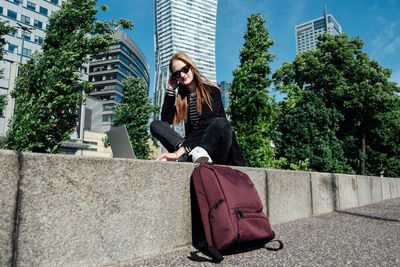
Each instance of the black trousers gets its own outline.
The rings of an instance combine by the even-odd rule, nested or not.
[[[232,130],[230,124],[225,117],[219,117],[211,120],[209,126],[205,130],[201,139],[201,140],[197,146],[200,146],[206,150],[215,164],[226,164],[232,144]],[[184,142],[185,139],[173,130],[167,122],[158,120],[154,120],[150,125],[150,131],[154,137],[156,137],[169,152],[177,151],[177,144]],[[192,161],[186,154],[177,161]]]

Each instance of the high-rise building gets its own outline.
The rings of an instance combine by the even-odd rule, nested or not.
[[[223,81],[218,84],[222,92],[221,93],[221,98],[223,106],[225,110],[228,108],[230,101],[229,92],[231,84],[229,82]]]
[[[168,81],[170,75],[168,67],[170,58],[174,53],[183,52],[189,55],[195,62],[201,73],[205,75],[211,82],[216,82],[215,51],[215,36],[216,26],[217,0],[194,0],[188,1],[166,0],[154,0],[155,38],[155,70],[154,105],[158,106],[162,106],[163,101]],[[158,118],[157,114],[154,118]]]
[[[115,116],[114,106],[119,105],[123,102],[123,88],[122,83],[125,78],[129,76],[141,77],[144,81],[148,91],[150,82],[149,65],[144,55],[140,49],[130,37],[121,30],[116,30],[115,35],[118,42],[111,45],[109,53],[93,56],[89,66],[89,81],[93,83],[94,91],[89,95],[102,101],[102,105],[101,116],[102,122],[90,125],[85,125],[84,129],[103,133],[111,128],[113,120]]]
[[[318,37],[320,34],[327,33],[334,35],[342,34],[342,30],[340,25],[331,14],[327,14],[326,7],[325,5],[324,11],[324,15],[318,18],[296,26],[295,28],[296,40],[296,54],[299,54],[305,51],[312,50],[317,48]]]
[[[2,80],[0,78],[0,94],[4,94],[8,95],[8,104],[5,111],[5,117],[0,117],[0,136],[4,136],[7,129],[7,124],[13,113],[13,102],[10,96],[11,89],[13,88],[15,78],[18,72],[18,66],[26,62],[30,57],[32,53],[36,50],[40,51],[42,43],[44,39],[49,17],[55,12],[60,9],[61,5],[65,0],[0,0],[0,17],[1,21],[7,21],[9,26],[13,26],[15,30],[11,33],[5,36],[7,43],[4,48],[5,52],[4,61],[0,62],[0,68],[4,71]]]

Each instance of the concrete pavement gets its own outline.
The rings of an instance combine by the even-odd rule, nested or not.
[[[278,239],[284,242],[284,249],[276,252],[263,249],[239,254],[226,256],[220,266],[400,266],[400,198],[378,202],[372,205],[325,214],[278,225],[273,225],[273,229],[276,233]],[[188,259],[190,252],[195,251],[193,247],[187,246],[167,253],[111,266],[116,267],[145,266],[213,266],[213,263],[205,262],[194,262]]]

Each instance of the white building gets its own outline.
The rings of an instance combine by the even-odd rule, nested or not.
[[[44,39],[49,17],[55,12],[60,9],[63,0],[0,0],[0,17],[1,21],[8,21],[8,25],[14,27],[15,31],[6,36],[7,43],[4,48],[5,52],[4,61],[0,62],[0,69],[4,70],[3,77],[0,81],[0,94],[8,94],[8,104],[5,111],[5,117],[0,117],[0,136],[4,136],[7,128],[7,123],[12,115],[14,104],[9,94],[14,84],[15,77],[18,71],[18,67],[20,63],[25,63],[30,57],[33,52],[41,49],[41,45]]]
[[[295,28],[296,40],[296,54],[299,54],[305,51],[312,50],[317,48],[318,37],[320,34],[327,33],[334,35],[342,34],[342,30],[340,25],[331,14],[327,14],[325,6],[324,15],[321,17],[307,22],[296,26]]]
[[[161,107],[163,102],[166,88],[170,74],[168,69],[169,61],[174,53],[183,52],[189,55],[195,62],[200,71],[212,82],[216,82],[215,51],[216,16],[217,12],[217,0],[193,0],[189,1],[169,0],[154,0],[155,38],[155,70],[154,105]]]

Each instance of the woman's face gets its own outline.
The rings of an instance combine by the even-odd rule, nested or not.
[[[193,82],[193,73],[191,69],[190,65],[180,60],[174,60],[172,63],[171,68],[172,72],[172,76],[174,76],[180,84],[187,86]]]

